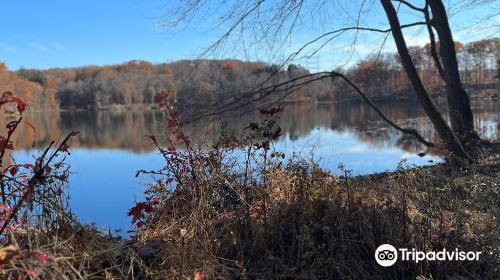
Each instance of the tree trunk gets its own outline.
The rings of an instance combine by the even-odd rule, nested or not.
[[[449,24],[447,14],[444,6],[441,0],[426,0],[432,11],[432,18],[431,23],[437,32],[440,44],[440,55],[442,64],[444,71],[444,75],[451,126],[454,132],[466,147],[474,146],[480,139],[475,131],[474,126],[473,116],[470,105],[470,101],[467,93],[463,88],[460,77],[455,47],[455,44]]]
[[[391,31],[403,66],[422,107],[433,124],[441,139],[448,150],[453,156],[464,159],[471,159],[456,136],[446,122],[438,110],[425,89],[409,54],[407,46],[404,38],[396,11],[390,0],[380,0],[387,16],[391,27]]]

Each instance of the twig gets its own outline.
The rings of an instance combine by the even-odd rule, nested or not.
[[[54,140],[50,143],[44,152],[41,157],[38,158],[35,168],[34,167],[35,172],[34,176],[28,181],[27,188],[15,206],[13,210],[3,224],[0,230],[0,236],[2,235],[10,223],[12,219],[16,216],[18,211],[20,210],[22,205],[26,199],[32,192],[42,178],[46,168],[57,154],[69,140],[74,134],[72,131],[61,143],[55,151],[51,155],[48,159],[44,165],[43,162],[50,149],[54,145]]]

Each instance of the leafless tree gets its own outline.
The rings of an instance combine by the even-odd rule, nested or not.
[[[230,47],[246,54],[253,50],[257,54],[266,53],[271,61],[294,39],[294,32],[298,30],[306,30],[310,33],[319,35],[298,48],[285,59],[282,65],[302,55],[309,56],[338,38],[347,34],[352,36],[352,45],[354,49],[362,32],[375,32],[383,34],[392,34],[403,68],[421,105],[437,131],[446,149],[456,158],[471,160],[482,142],[474,128],[473,116],[468,95],[463,87],[459,71],[455,43],[449,22],[447,7],[442,0],[409,1],[403,0],[359,0],[351,1],[329,0],[316,1],[298,0],[286,1],[282,0],[228,1],[186,0],[169,1],[163,22],[164,26],[170,30],[187,27],[191,23],[201,18],[224,32],[205,52],[213,52]],[[447,122],[434,103],[424,85],[407,46],[407,39],[403,33],[403,29],[425,27],[428,33],[433,61],[443,82],[447,96],[448,109],[451,126]],[[379,11],[381,6],[389,24],[387,28],[376,28],[364,25],[370,14]],[[456,1],[452,8],[464,9],[479,5],[495,4],[496,1],[472,1]],[[400,9],[404,9],[406,13],[410,12],[421,19],[409,23],[403,23]],[[260,92],[259,87],[267,91],[274,88],[262,84],[255,90],[246,93]],[[333,76],[342,77],[355,88],[355,85],[340,73],[332,72]],[[414,129],[402,129],[413,133],[418,135]],[[358,87],[355,92],[360,93],[369,101]],[[389,120],[380,113],[382,119]],[[368,102],[376,109],[373,103]]]

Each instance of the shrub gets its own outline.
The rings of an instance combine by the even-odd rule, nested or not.
[[[477,177],[463,177],[463,171],[450,169],[447,165],[429,168],[400,168],[397,172],[361,177],[352,177],[347,169],[341,176],[322,170],[315,162],[304,160],[297,156],[286,157],[273,149],[273,142],[282,133],[277,124],[276,115],[282,109],[261,110],[262,117],[260,121],[248,124],[245,135],[238,139],[225,135],[213,146],[194,146],[182,132],[182,125],[176,113],[163,104],[170,117],[165,122],[171,133],[164,147],[154,136],[150,137],[166,160],[162,170],[137,172],[154,176],[156,183],[146,191],[146,200],[137,204],[129,212],[136,227],[134,241],[139,246],[149,247],[155,243],[156,250],[148,256],[152,275],[166,275],[170,278],[190,277],[194,271],[201,271],[209,278],[257,278],[261,279],[284,278],[369,279],[429,277],[433,279],[459,275],[481,279],[492,279],[498,276],[499,254],[498,228],[499,208],[498,173],[482,172],[480,166],[468,171]],[[486,253],[480,261],[455,264],[451,262],[399,262],[389,269],[378,266],[374,259],[375,248],[384,243],[422,250],[460,248]],[[164,94],[159,100],[166,100]]]

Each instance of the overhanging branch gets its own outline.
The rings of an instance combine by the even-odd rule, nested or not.
[[[404,128],[398,125],[385,116],[377,106],[373,103],[369,97],[365,94],[349,79],[344,75],[334,71],[329,72],[322,72],[311,74],[303,75],[287,81],[255,91],[248,92],[245,94],[252,94],[263,93],[262,95],[238,105],[214,112],[201,115],[194,119],[187,122],[187,123],[194,122],[206,117],[218,115],[228,112],[237,110],[261,100],[273,94],[281,92],[288,92],[287,95],[296,90],[310,83],[327,78],[339,77],[343,80],[359,94],[375,111],[382,119],[395,129],[401,132],[414,136],[421,143],[428,147],[435,147],[435,144],[426,140],[420,135],[416,129],[410,128]]]
[[[340,73],[332,72],[336,76],[340,77],[354,89],[377,113],[381,118],[395,129],[404,133],[409,134],[415,137],[420,142],[429,147],[434,147],[436,145],[426,140],[420,135],[416,129],[410,128],[404,128],[399,126],[384,115],[376,105],[351,81],[346,77]]]
[[[352,27],[342,28],[325,33],[304,44],[300,48],[289,55],[281,65],[268,76],[265,80],[261,82],[253,89],[247,92],[241,93],[239,98],[229,103],[224,105],[224,107],[235,105],[245,97],[249,95],[258,92],[264,91],[269,87],[261,88],[269,81],[282,69],[284,65],[306,49],[309,46],[319,41],[324,38],[331,36],[322,46],[346,32],[355,30],[358,31],[368,31],[382,33],[387,33],[391,32],[391,28],[385,29],[381,29],[366,27],[358,27],[354,26]],[[401,25],[401,29],[422,25],[426,25],[426,22],[414,22],[409,24]],[[218,108],[220,109],[215,111],[224,111],[226,108]]]
[[[409,2],[404,0],[393,0],[391,1],[399,2],[414,10],[421,12],[424,12],[424,8],[421,8],[417,7]]]

